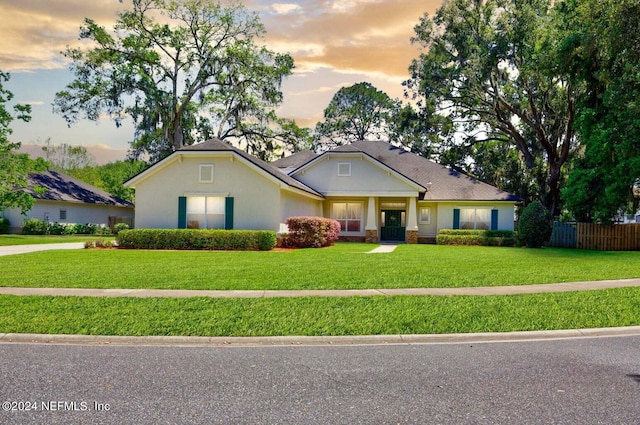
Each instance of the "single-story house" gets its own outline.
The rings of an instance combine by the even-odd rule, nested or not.
[[[27,177],[28,187],[23,189],[32,195],[35,200],[34,207],[22,216],[20,209],[13,208],[0,212],[0,216],[10,220],[10,230],[13,234],[21,231],[24,220],[34,218],[50,222],[55,222],[63,224],[94,224],[106,226],[119,222],[124,222],[133,226],[134,212],[134,205],[87,183],[55,170],[51,170],[44,172],[32,173]],[[34,189],[39,188],[43,190]]]
[[[515,205],[520,198],[388,143],[380,141],[360,141],[322,153],[300,152],[268,164],[220,140],[210,140],[180,149],[127,181],[125,185],[136,189],[135,221],[138,228],[196,228],[265,229],[286,232],[285,220],[292,216],[322,216],[336,219],[341,225],[341,239],[374,242],[382,241],[432,242],[440,229],[449,228],[514,230]]]

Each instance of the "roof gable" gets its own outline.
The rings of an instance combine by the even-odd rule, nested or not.
[[[241,158],[267,175],[285,184],[289,187],[316,196],[321,197],[323,196],[312,188],[282,172],[278,168],[255,157],[218,139],[212,139],[201,143],[183,147],[162,160],[152,165],[127,181],[124,185],[135,187],[136,183],[164,167],[182,155],[194,155],[221,152],[225,152]]]
[[[423,199],[428,200],[503,201],[517,202],[522,201],[519,197],[482,182],[465,174],[441,165],[409,151],[382,141],[359,141],[348,145],[340,146],[332,151],[337,152],[362,152],[367,154],[412,180],[425,187],[427,191],[423,195]]]

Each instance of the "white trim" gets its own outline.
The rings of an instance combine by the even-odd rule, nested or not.
[[[373,197],[397,197],[395,198],[404,197],[416,197],[420,194],[417,192],[392,192],[388,191],[372,192],[364,192],[342,191],[330,191],[328,192],[320,192],[326,197],[366,197],[364,198]]]
[[[183,192],[183,196],[189,197],[190,196],[201,196],[220,197],[228,197],[230,196],[230,192],[216,192],[196,191],[191,191],[187,192]]]

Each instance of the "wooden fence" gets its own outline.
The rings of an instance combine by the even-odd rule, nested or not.
[[[590,250],[621,251],[627,251],[640,250],[640,224],[619,224],[606,226],[588,223],[565,223],[555,222],[553,232],[549,245],[556,247],[576,248]]]

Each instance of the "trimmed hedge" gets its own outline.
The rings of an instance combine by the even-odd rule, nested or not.
[[[316,248],[329,246],[334,244],[338,239],[340,228],[340,224],[335,220],[322,217],[289,217],[286,221],[289,230],[289,234],[283,235],[282,244],[283,247],[309,248]]]
[[[276,246],[276,233],[272,231],[261,230],[257,231],[245,230],[220,230],[198,229],[133,229],[120,231],[117,235],[116,240],[120,248],[133,249],[161,249],[194,250],[270,250]]]
[[[511,247],[516,246],[516,233],[512,231],[496,230],[473,230],[441,229],[436,236],[436,243],[439,245],[464,245],[487,246],[506,246]]]

